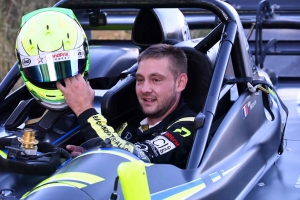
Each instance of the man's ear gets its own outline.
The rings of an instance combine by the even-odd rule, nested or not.
[[[176,91],[178,92],[182,92],[185,88],[187,84],[188,79],[187,74],[183,73],[179,75],[176,82]]]

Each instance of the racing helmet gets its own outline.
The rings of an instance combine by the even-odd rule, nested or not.
[[[63,79],[74,76],[81,73],[84,79],[87,80],[90,60],[89,49],[86,35],[72,10],[63,8],[45,8],[36,10],[23,16],[19,32],[16,41],[16,55],[22,79],[24,80],[26,86],[31,94],[40,104],[49,109],[54,110],[62,110],[68,107],[61,91],[57,89],[56,82],[61,81],[64,85]]]

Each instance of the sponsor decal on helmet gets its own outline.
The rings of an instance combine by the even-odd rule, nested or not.
[[[31,62],[32,61],[28,58],[24,58],[22,61],[22,65],[24,66],[28,66]]]
[[[83,50],[79,49],[78,49],[77,53],[75,50],[74,55],[75,57],[80,58],[83,56],[85,56],[85,54]]]
[[[68,57],[69,55],[69,53],[67,52],[61,52],[53,54],[52,53],[52,58],[55,59],[57,59],[63,57]]]
[[[39,56],[37,59],[38,64],[43,64],[43,59],[44,61],[45,57],[44,58]]]
[[[22,65],[24,68],[38,65],[43,64],[48,64],[54,62],[58,62],[72,60],[85,59],[86,57],[83,47],[84,46],[79,47],[79,48],[67,51],[63,51],[52,53],[46,53],[35,56],[26,56],[20,55]]]

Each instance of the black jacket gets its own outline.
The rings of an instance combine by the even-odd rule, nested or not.
[[[133,118],[126,123],[124,125],[118,134],[110,127],[106,123],[105,119],[101,115],[97,113],[95,109],[90,109],[82,113],[78,118],[81,127],[81,131],[84,133],[86,140],[99,136],[103,139],[107,138],[107,133],[112,141],[113,146],[117,146],[127,150],[135,154],[143,160],[159,164],[172,164],[183,169],[185,167],[193,142],[195,132],[193,120],[196,114],[181,100],[177,108],[159,123],[155,126],[143,132],[139,130],[141,118]],[[130,145],[134,146],[133,149]],[[121,138],[118,138],[119,134]]]

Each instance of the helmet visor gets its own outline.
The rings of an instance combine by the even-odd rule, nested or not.
[[[47,53],[36,56],[29,56],[31,57],[20,55],[22,70],[26,78],[32,81],[39,82],[50,82],[55,81],[62,80],[66,78],[74,76],[83,71],[86,66],[87,60],[87,56],[84,50],[84,46],[83,45],[80,47],[72,50]]]

